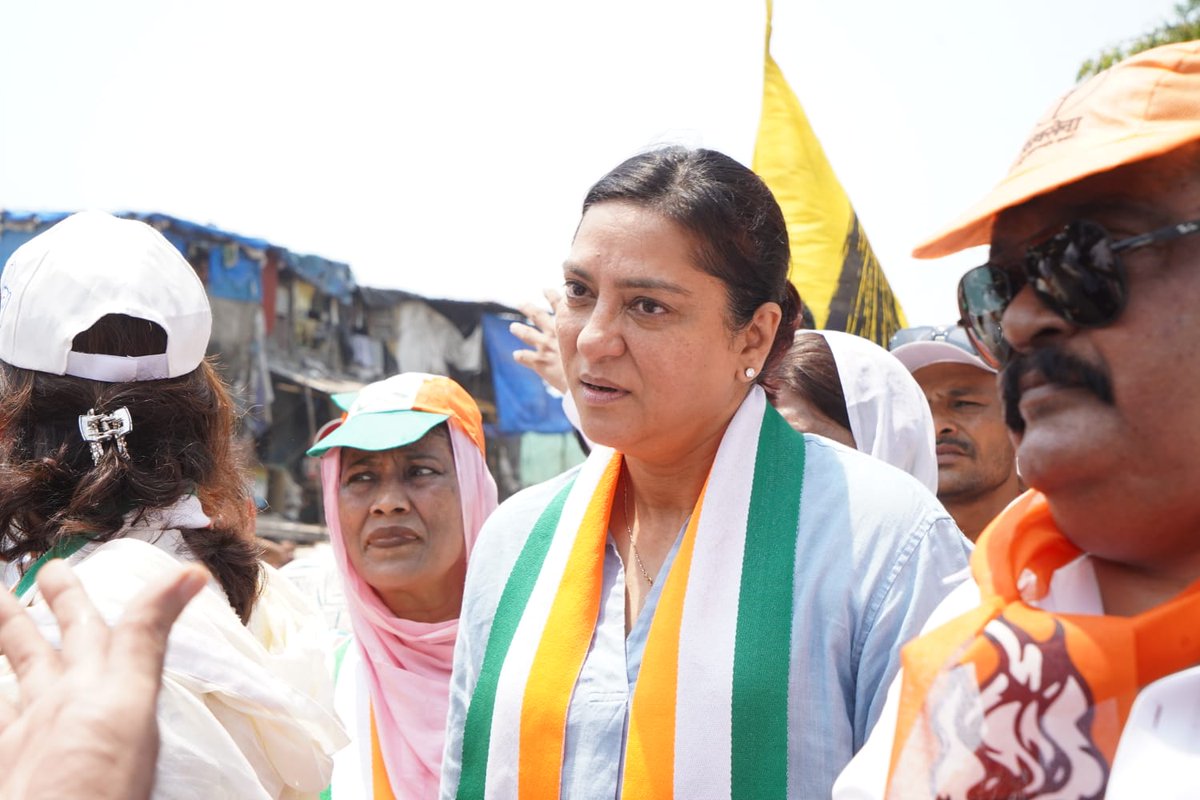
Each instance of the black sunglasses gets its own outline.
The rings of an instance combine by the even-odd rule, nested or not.
[[[1071,324],[1086,327],[1100,327],[1114,322],[1125,307],[1128,291],[1126,272],[1118,253],[1200,232],[1200,220],[1186,221],[1115,242],[1100,224],[1084,220],[1073,222],[1043,243],[1030,247],[1020,263],[1006,266],[988,263],[967,272],[959,282],[958,301],[963,326],[985,362],[998,369],[1011,357],[1011,345],[1004,339],[1001,319],[1008,305],[1026,284],[1030,285],[1041,302]]]

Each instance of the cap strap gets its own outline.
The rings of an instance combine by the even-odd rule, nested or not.
[[[68,355],[67,366],[64,374],[85,379],[114,383],[165,379],[170,375],[167,354],[160,354],[141,356],[120,356],[85,353],[70,351]]]

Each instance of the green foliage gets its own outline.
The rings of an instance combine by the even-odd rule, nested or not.
[[[1148,33],[1131,39],[1124,43],[1104,49],[1093,59],[1089,59],[1082,64],[1077,75],[1077,80],[1083,80],[1136,53],[1165,44],[1200,39],[1200,0],[1185,0],[1175,5],[1175,18],[1167,21]]]

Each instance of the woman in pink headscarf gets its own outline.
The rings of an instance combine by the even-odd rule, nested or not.
[[[472,398],[450,378],[416,373],[406,373],[369,385],[356,394],[342,423],[325,434],[308,453],[320,457],[326,517],[338,569],[342,575],[354,639],[335,656],[335,704],[352,737],[352,744],[337,754],[328,798],[394,798],[420,800],[436,797],[444,739],[450,674],[467,561],[480,527],[497,504],[496,486],[486,466],[481,414]]]

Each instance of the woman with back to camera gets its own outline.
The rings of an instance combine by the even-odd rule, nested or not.
[[[451,665],[467,563],[480,528],[497,503],[497,489],[486,464],[482,417],[472,397],[451,378],[420,373],[405,373],[366,386],[352,397],[334,397],[348,408],[345,418],[318,440],[308,454],[320,457],[326,519],[336,564],[343,583],[354,638],[335,653],[337,711],[352,733],[352,745],[337,754],[329,798],[408,798],[426,800],[436,797],[442,756]]]
[[[591,187],[564,269],[564,295],[555,319],[565,372],[587,436],[599,445],[580,468],[508,499],[485,524],[469,569],[452,678],[442,798],[821,797],[871,728],[898,663],[898,649],[951,587],[942,581],[966,565],[966,547],[949,517],[914,480],[872,458],[795,432],[768,404],[757,379],[791,345],[799,301],[787,279],[789,252],[783,214],[764,183],[744,166],[715,151],[667,148],[632,157]]]
[[[933,419],[929,405],[920,387],[902,363],[876,343],[852,334],[829,330],[797,330],[791,347],[762,380],[771,402],[790,425],[798,431],[816,433],[881,459],[915,477],[935,494],[938,478]]]
[[[320,653],[288,639],[304,630],[303,603],[289,607],[288,586],[263,575],[252,540],[245,485],[232,451],[233,401],[205,357],[212,317],[202,284],[179,252],[149,225],[86,211],[68,218],[16,250],[0,276],[0,530],[17,597],[48,630],[56,625],[33,582],[42,565],[54,557],[68,560],[102,615],[112,624],[147,582],[183,562],[202,562],[213,578],[189,605],[172,630],[158,709],[160,743],[155,772],[155,798],[294,798],[315,796],[327,782],[333,753],[345,738],[329,706],[329,685]],[[5,661],[0,686],[11,697],[16,683]],[[272,609],[260,609],[264,591],[272,597]]]

